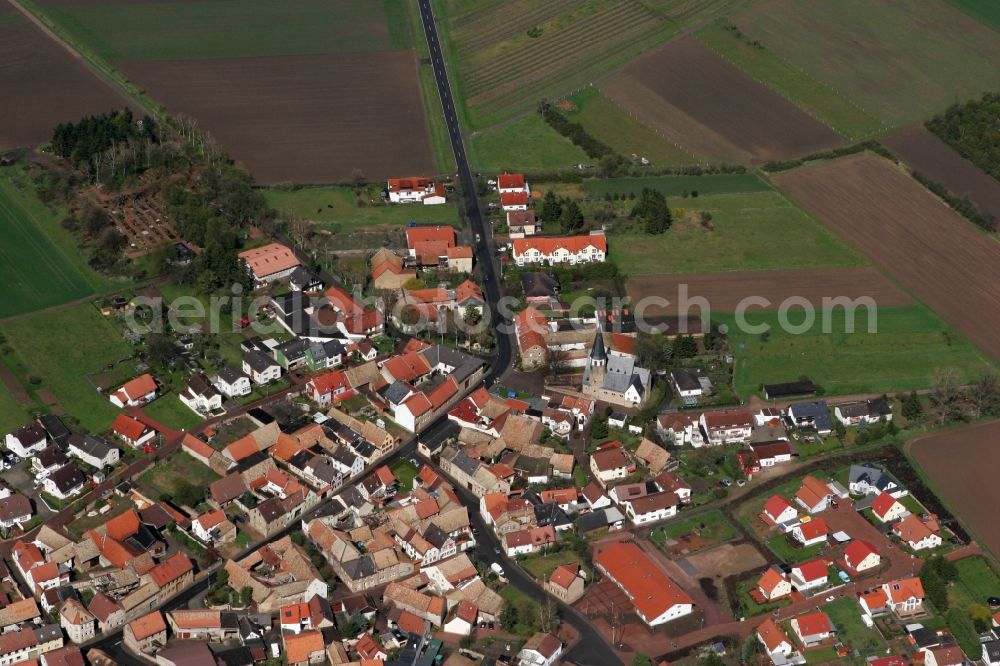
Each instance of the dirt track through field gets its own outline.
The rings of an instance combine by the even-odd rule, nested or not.
[[[911,304],[912,299],[872,267],[855,268],[816,269],[685,274],[635,277],[627,281],[627,291],[634,304],[639,304],[643,298],[657,296],[671,301],[668,307],[650,307],[645,311],[652,315],[679,313],[679,290],[686,285],[688,298],[700,297],[706,299],[714,312],[734,312],[743,300],[750,297],[763,297],[771,302],[766,308],[755,305],[753,309],[776,310],[784,300],[792,297],[805,298],[817,308],[823,308],[823,298],[847,298],[872,297],[880,308]]]
[[[417,61],[413,50],[357,54],[353,53],[201,60],[129,61],[120,66],[127,76],[173,111],[191,115],[263,184],[291,181],[318,183],[350,180],[356,168],[370,181],[406,174],[431,174],[436,171],[417,74]]]
[[[996,445],[1000,437],[1000,421],[991,421],[918,438],[911,443],[910,452],[929,477],[938,492],[950,507],[971,529],[996,556],[1000,556],[1000,524],[995,520],[996,508],[1000,503],[1000,486],[995,482],[996,470],[1000,465],[1000,448]]]
[[[601,84],[602,90],[641,119],[666,132],[669,137],[694,154],[710,158],[743,161],[748,153],[754,161],[778,160],[811,153],[841,145],[845,141],[839,134],[731,65],[691,36],[653,51],[632,63]],[[683,131],[671,131],[666,126],[679,124]],[[670,120],[666,123],[655,120],[664,115]]]
[[[967,195],[978,210],[1000,219],[1000,183],[959,154],[950,146],[922,126],[915,126],[883,138],[881,142],[912,169],[943,185],[954,195],[960,197]]]
[[[868,152],[775,175],[772,181],[788,193],[793,199],[879,265],[904,287],[923,300],[949,323],[996,358],[1000,356],[1000,280],[1000,243],[951,210],[891,162]]]
[[[0,0],[0,14],[3,18],[0,28],[0,88],[3,92],[3,120],[0,124],[0,149],[34,145],[48,141],[55,126],[62,122],[74,122],[84,115],[103,113],[116,108],[138,108],[94,73],[82,59],[76,57],[26,18],[12,15],[18,12],[14,7]]]

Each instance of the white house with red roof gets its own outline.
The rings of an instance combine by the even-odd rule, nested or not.
[[[812,518],[814,519],[802,522],[792,530],[792,536],[804,547],[810,546],[823,543],[827,540],[828,534],[828,528],[824,519],[820,518]]]
[[[763,521],[771,525],[779,525],[796,522],[799,518],[798,512],[791,503],[791,502],[784,497],[779,495],[774,495],[764,504],[763,509],[760,515]]]
[[[347,372],[343,370],[338,370],[320,374],[310,378],[306,385],[306,390],[308,397],[321,406],[325,407],[342,401],[355,395],[356,393],[350,383]]]
[[[747,409],[726,409],[706,412],[701,415],[699,423],[709,445],[744,444],[749,442],[752,434],[754,419],[753,413]]]
[[[883,523],[890,523],[905,517],[909,513],[903,504],[887,492],[883,491],[876,498],[871,507],[873,513],[878,520]]]
[[[758,582],[758,591],[765,600],[770,601],[775,601],[791,594],[792,590],[791,583],[783,572],[776,565],[768,568],[760,578]]]
[[[156,430],[124,413],[123,413],[118,415],[113,423],[112,428],[113,432],[124,441],[135,448],[140,448],[152,443],[156,436]]]
[[[799,663],[792,660],[793,655],[798,656],[795,652],[793,644],[784,631],[776,624],[772,618],[768,618],[757,627],[756,635],[774,664]]]
[[[109,394],[109,400],[118,407],[122,408],[126,406],[139,406],[147,403],[155,399],[157,394],[157,385],[152,375],[146,373],[127,382],[113,393]]]
[[[844,561],[848,568],[858,573],[878,567],[880,563],[881,558],[875,547],[868,541],[862,539],[858,539],[851,542],[846,548],[844,552]]]
[[[530,194],[530,188],[523,174],[519,173],[504,173],[497,176],[497,189],[500,194],[519,193]]]
[[[826,562],[821,559],[815,559],[793,566],[790,576],[791,582],[798,591],[802,591],[822,586],[826,584],[828,579],[828,568]]]
[[[407,178],[392,178],[387,180],[387,186],[386,190],[390,203],[422,203],[426,205],[442,204],[446,202],[444,186],[440,184],[436,184],[428,177],[409,177]]]
[[[275,242],[240,252],[238,256],[244,262],[258,287],[289,276],[301,263],[290,248],[282,244]]]
[[[534,236],[526,238],[516,238],[512,240],[512,255],[517,266],[545,263],[556,264],[567,263],[571,265],[583,263],[601,263],[605,261],[607,252],[607,241],[603,230],[594,230],[587,235],[567,236]]]
[[[806,648],[818,644],[831,637],[836,629],[826,613],[817,610],[791,619],[791,626],[793,631]]]
[[[517,211],[526,211],[532,202],[529,194],[525,192],[513,192],[509,193],[501,193],[500,198],[501,209],[506,212]]]
[[[925,595],[921,580],[917,577],[911,577],[891,581],[882,585],[882,592],[886,595],[888,609],[898,616],[910,616],[923,611],[923,600]]]

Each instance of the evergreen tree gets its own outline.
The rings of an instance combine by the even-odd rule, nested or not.
[[[549,190],[544,196],[541,211],[541,217],[544,222],[553,222],[561,218],[562,212],[562,205],[556,196],[553,190]]]
[[[660,191],[649,188],[643,188],[638,201],[634,206],[631,212],[632,217],[643,221],[646,232],[652,234],[662,234],[671,226],[672,222],[671,214],[664,195]]]
[[[568,205],[563,208],[560,219],[563,230],[567,232],[577,231],[583,228],[584,222],[584,217],[578,205],[575,201],[571,201]]]

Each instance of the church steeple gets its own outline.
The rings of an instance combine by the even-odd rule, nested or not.
[[[590,360],[593,365],[602,365],[606,364],[608,358],[606,349],[604,345],[603,336],[601,330],[598,328],[590,354]]]

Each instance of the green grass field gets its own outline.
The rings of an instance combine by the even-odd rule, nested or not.
[[[41,313],[0,324],[0,329],[12,351],[2,359],[8,367],[23,379],[30,375],[39,378],[40,384],[28,386],[37,395],[39,390],[48,389],[68,415],[79,420],[82,427],[93,433],[109,428],[119,410],[87,381],[86,375],[104,370],[105,365],[130,357],[132,350],[122,339],[120,332],[90,304],[81,304],[59,310]]]
[[[955,563],[959,573],[959,580],[953,585],[949,587],[949,593],[954,607],[965,608],[971,604],[986,605],[988,598],[992,596],[1000,596],[1000,578],[983,557],[969,557],[959,560]]]
[[[413,486],[413,481],[419,472],[419,469],[408,460],[403,459],[397,462],[390,468],[393,474],[396,478],[398,482],[398,487],[400,492],[409,492]]]
[[[222,58],[340,52],[370,52],[406,48],[412,45],[405,0],[298,0],[286,3],[276,3],[265,0],[206,0],[154,3],[46,3],[40,0],[44,12],[69,33],[73,39],[109,62],[132,60]]]
[[[155,493],[152,499],[157,500],[161,494],[175,495],[177,492],[176,481],[182,478],[198,488],[206,488],[221,477],[207,466],[197,461],[181,450],[168,458],[159,461],[140,477],[140,481],[151,488]]]
[[[628,157],[634,154],[647,159],[655,166],[664,166],[693,164],[698,160],[631,115],[607,97],[596,86],[589,86],[566,98],[576,109],[562,111],[568,118],[583,125],[587,132],[622,155]]]
[[[519,171],[547,171],[565,169],[580,163],[592,163],[591,159],[580,149],[545,123],[539,114],[531,113],[525,117],[471,136],[465,143],[473,168],[492,173],[508,170]]]
[[[846,645],[860,651],[863,656],[873,656],[879,651],[884,651],[886,647],[885,643],[874,630],[868,629],[861,620],[860,607],[854,598],[843,598],[829,604],[824,605],[823,609],[828,615],[837,630],[837,638]]]
[[[679,207],[687,211],[709,211],[712,215],[713,231],[692,220],[676,221],[670,230],[659,236],[611,234],[608,241],[611,257],[622,271],[631,276],[685,273],[857,266],[864,263],[863,259],[825,227],[795,206],[778,191],[701,196],[696,199],[671,199],[669,203],[676,213]]]
[[[885,129],[884,124],[829,87],[790,62],[783,59],[771,50],[756,48],[747,43],[747,39],[727,28],[731,23],[723,18],[698,31],[696,37],[732,64],[741,69],[849,138],[856,139],[874,134]]]
[[[698,176],[659,176],[628,178],[594,179],[585,181],[584,189],[588,197],[603,198],[606,194],[639,195],[644,188],[650,188],[661,192],[668,197],[681,197],[696,191],[699,196],[717,194],[734,194],[770,191],[774,188],[753,173],[739,174],[708,175]],[[672,206],[688,202],[696,208],[698,202],[693,198],[684,202],[671,201]]]
[[[909,2],[870,2],[866,0],[779,0],[748,5],[731,19],[750,40],[757,40],[769,51],[856,105],[866,114],[893,126],[921,121],[954,103],[1000,87],[1000,68],[995,67],[1000,55],[1000,35],[943,1]],[[770,67],[752,70],[764,83],[769,83]]]
[[[947,0],[948,3],[958,8],[970,16],[983,23],[997,30],[1000,30],[1000,5],[993,0]]]
[[[665,540],[669,538],[675,539],[690,534],[696,534],[707,541],[716,542],[721,542],[736,538],[740,535],[720,511],[715,510],[696,517],[687,519],[658,528],[651,533],[650,537],[653,542],[662,547]]]
[[[823,551],[825,544],[821,543],[806,547],[797,547],[790,542],[790,535],[782,534],[778,534],[767,540],[766,546],[772,550],[776,556],[786,563],[793,564],[804,562],[817,556]]]
[[[0,388],[0,433],[4,434],[26,423],[30,418],[28,411],[21,406],[6,389]]]
[[[171,428],[179,430],[188,430],[195,427],[203,420],[179,400],[176,393],[171,393],[162,396],[144,408],[145,413],[150,417]]]
[[[859,313],[855,326],[855,333],[846,333],[846,318],[842,309],[829,313],[818,312],[814,329],[800,336],[784,332],[779,328],[778,313],[751,312],[746,317],[749,324],[767,324],[772,327],[765,341],[760,334],[741,333],[734,315],[712,314],[713,320],[729,326],[729,346],[736,359],[735,382],[737,392],[745,398],[758,393],[760,384],[793,381],[805,374],[832,395],[909,391],[930,386],[932,376],[938,369],[952,367],[957,369],[964,380],[970,380],[995,366],[972,344],[959,336],[930,310],[920,305],[903,307],[879,308],[877,315],[877,333],[868,334],[866,313]],[[802,312],[789,313],[789,321],[794,325],[802,322]],[[833,334],[822,333],[822,322],[825,317]]]
[[[585,567],[586,562],[572,550],[563,550],[558,552],[546,553],[535,553],[526,557],[517,563],[537,580],[545,580],[556,567],[565,564],[577,564]]]
[[[352,230],[382,225],[403,226],[414,220],[419,223],[450,224],[459,225],[457,205],[452,203],[431,206],[417,205],[384,205],[375,197],[376,205],[362,207],[357,205],[355,196],[350,187],[325,186],[321,187],[305,187],[297,190],[271,189],[265,191],[266,198],[271,206],[310,221],[319,223],[334,232]]]
[[[0,169],[0,281],[3,285],[3,296],[0,300],[0,318],[32,311],[84,297],[103,289],[111,289],[113,284],[90,269],[72,234],[61,227],[59,215],[48,208],[35,195],[33,187],[23,170],[16,167]]]

